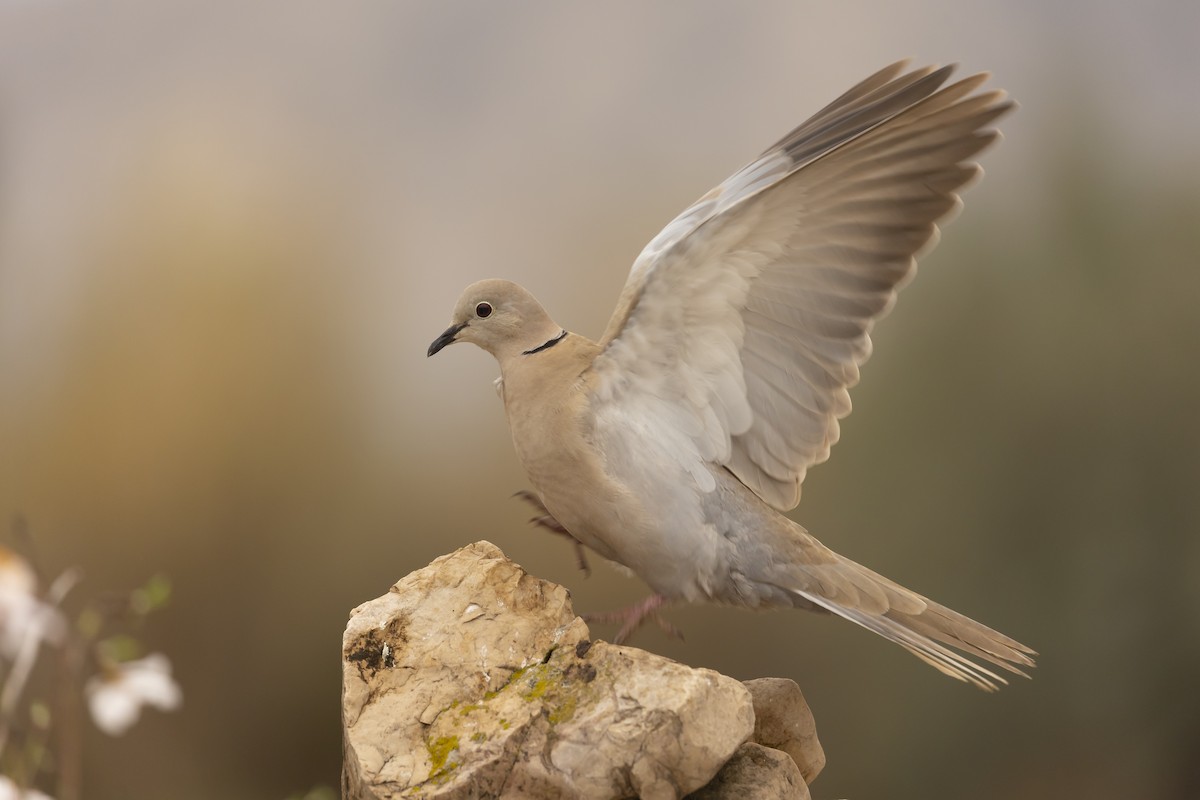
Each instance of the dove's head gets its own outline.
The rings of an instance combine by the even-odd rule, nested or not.
[[[535,298],[521,286],[510,281],[498,279],[489,279],[473,283],[465,289],[455,306],[450,327],[430,345],[426,355],[431,356],[450,344],[458,342],[471,342],[490,353],[503,363],[506,359],[537,348],[562,332]]]

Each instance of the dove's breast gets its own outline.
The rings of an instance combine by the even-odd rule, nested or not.
[[[594,407],[587,383],[565,364],[549,369],[530,370],[528,361],[505,369],[503,395],[516,452],[536,492],[549,512],[578,540],[602,556],[631,568],[656,591],[669,597],[696,600],[711,596],[720,569],[723,536],[705,520],[700,497],[705,491],[671,453],[671,444],[639,428],[636,422]],[[558,359],[572,355],[564,348]]]
[[[586,395],[572,373],[561,370],[529,369],[530,364],[523,363],[505,370],[502,395],[516,453],[534,489],[551,514],[580,541],[606,558],[624,563],[603,532],[614,526],[614,517],[624,505],[617,487],[605,478],[600,457],[591,446],[587,434]]]

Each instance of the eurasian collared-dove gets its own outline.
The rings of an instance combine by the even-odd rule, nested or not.
[[[941,89],[953,67],[907,69],[901,61],[859,83],[678,216],[638,255],[607,329],[598,343],[563,329],[520,285],[492,278],[468,286],[455,307],[451,326],[427,349],[430,356],[454,342],[472,342],[494,355],[502,371],[500,387],[517,454],[547,514],[582,544],[637,573],[655,593],[625,614],[618,642],[667,601],[710,601],[754,608],[788,606],[835,613],[895,642],[946,674],[991,690],[1005,680],[950,647],[1020,675],[1035,651],[834,553],[780,512],[796,507],[806,469],[825,460],[851,407],[848,393],[872,347],[868,332],[915,270],[915,255],[936,241],[936,223],[960,206],[957,191],[981,172],[970,159],[999,135],[986,127],[1012,106],[1000,91],[976,92],[987,76],[978,74]]]

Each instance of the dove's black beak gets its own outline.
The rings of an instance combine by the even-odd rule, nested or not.
[[[450,327],[436,339],[432,342],[427,351],[427,357],[431,357],[446,346],[454,342],[458,333],[469,324],[464,322]]]

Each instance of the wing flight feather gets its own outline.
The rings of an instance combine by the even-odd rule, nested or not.
[[[781,511],[797,505],[806,469],[825,460],[839,435],[839,420],[851,411],[849,391],[871,351],[870,331],[915,269],[915,257],[936,242],[938,222],[959,208],[958,191],[981,172],[971,159],[999,135],[986,127],[1011,106],[999,91],[977,92],[988,76],[976,75],[942,88],[953,67],[927,67],[906,72],[904,61],[876,73],[838,98],[675,218],[647,245],[633,266],[594,363],[594,404],[628,405],[687,432],[688,444],[679,457],[722,464],[765,501]]]

